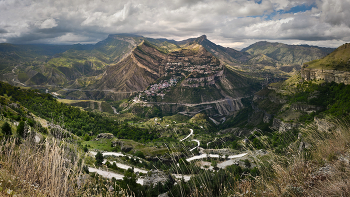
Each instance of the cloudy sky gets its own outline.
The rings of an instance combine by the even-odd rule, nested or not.
[[[41,43],[56,44],[95,43],[106,38],[108,34],[129,33],[141,35],[148,37],[181,40],[206,34],[209,40],[224,46],[236,48],[242,48],[261,40],[291,44],[306,44],[329,47],[337,47],[346,42],[350,42],[350,0],[162,0],[32,0],[0,0],[0,42],[17,43]]]

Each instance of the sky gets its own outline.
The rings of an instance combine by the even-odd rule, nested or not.
[[[350,0],[162,0],[31,0],[0,0],[0,43],[29,44],[73,44],[77,43],[86,44],[95,43],[104,39],[110,34],[129,33],[155,38],[163,38],[181,40],[207,35],[208,40],[226,47],[241,49],[259,41],[279,42],[289,44],[306,44],[325,47],[337,47],[350,41]]]

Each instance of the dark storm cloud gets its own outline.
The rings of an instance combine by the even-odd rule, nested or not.
[[[263,0],[259,1],[251,0],[178,0],[168,1],[150,0],[146,1],[138,0],[96,0],[92,1],[80,0],[24,0],[20,1],[12,0],[0,1],[0,42],[25,43],[53,43],[57,44],[86,43],[92,43],[104,39],[108,34],[123,33],[131,33],[160,38],[161,37],[179,40],[207,34],[208,38],[227,46],[241,47],[260,40],[279,40],[290,43],[309,42],[314,45],[318,41],[324,45],[328,39],[332,46],[348,41],[350,33],[350,11],[350,0]]]

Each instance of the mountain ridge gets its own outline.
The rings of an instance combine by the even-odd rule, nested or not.
[[[223,47],[212,42],[205,35],[195,38],[191,38],[181,41],[147,38],[139,35],[121,34],[110,34],[107,38],[93,45],[84,45],[76,44],[55,49],[58,53],[51,52],[51,56],[44,56],[40,59],[35,58],[35,53],[28,53],[33,57],[25,61],[26,55],[19,61],[11,57],[9,53],[2,53],[2,57],[8,60],[0,80],[6,81],[14,85],[22,85],[47,88],[53,91],[58,91],[61,95],[79,99],[93,99],[96,93],[86,95],[86,91],[106,91],[98,94],[103,96],[97,98],[104,98],[106,92],[133,92],[143,90],[169,72],[165,68],[167,63],[186,62],[186,65],[176,66],[187,71],[177,73],[183,76],[189,76],[190,72],[195,72],[197,77],[210,71],[202,71],[209,68],[211,64],[228,67],[239,75],[256,80],[265,79],[267,75],[271,79],[282,76],[287,76],[294,70],[298,70],[301,66],[284,66],[283,62],[264,53],[264,55],[235,50],[228,47]],[[208,65],[208,68],[201,68],[194,65]],[[52,87],[62,87],[68,91],[61,90]],[[8,45],[13,48],[21,48],[17,45]],[[198,83],[190,86],[204,86]],[[130,68],[126,66],[120,64],[127,64]],[[34,48],[28,51],[35,51]],[[27,45],[28,49],[32,45]],[[278,45],[285,46],[283,43]],[[120,73],[116,72],[119,68]],[[188,66],[192,68],[184,68]]]

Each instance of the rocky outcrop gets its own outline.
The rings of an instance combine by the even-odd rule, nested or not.
[[[350,83],[350,72],[345,71],[331,70],[318,69],[302,68],[301,71],[301,76],[305,81],[318,80],[323,80],[327,82],[333,82],[333,81],[337,83],[344,83],[345,85],[349,85]]]
[[[273,120],[273,124],[271,128],[280,132],[285,132],[295,129],[293,128],[297,128],[299,125],[298,123],[286,122],[283,121],[279,119],[275,118]]]
[[[111,141],[112,147],[120,146],[122,152],[130,152],[133,148],[133,146],[125,144],[124,143],[124,142],[117,140],[116,141],[112,141],[112,143]]]
[[[300,103],[295,103],[291,105],[291,109],[292,109],[296,111],[300,111],[307,112],[307,113],[316,112],[322,110],[323,108],[319,106],[306,104]]]
[[[97,138],[111,139],[114,138],[114,135],[110,133],[101,133],[97,135]]]
[[[129,152],[134,148],[131,146],[123,144],[121,147],[121,151],[124,152]]]
[[[168,180],[172,180],[174,181],[170,174],[169,175],[161,171],[157,170],[151,170],[151,172],[150,170],[145,178],[144,177],[143,185],[152,186],[156,186],[159,182],[163,184],[167,182]]]
[[[317,127],[317,130],[324,132],[329,132],[336,129],[340,129],[336,127],[336,125],[330,122],[325,119],[323,119],[315,117],[314,120],[315,123]]]
[[[268,123],[272,120],[274,115],[270,114],[269,114],[265,112],[264,114],[263,121],[264,123]]]

